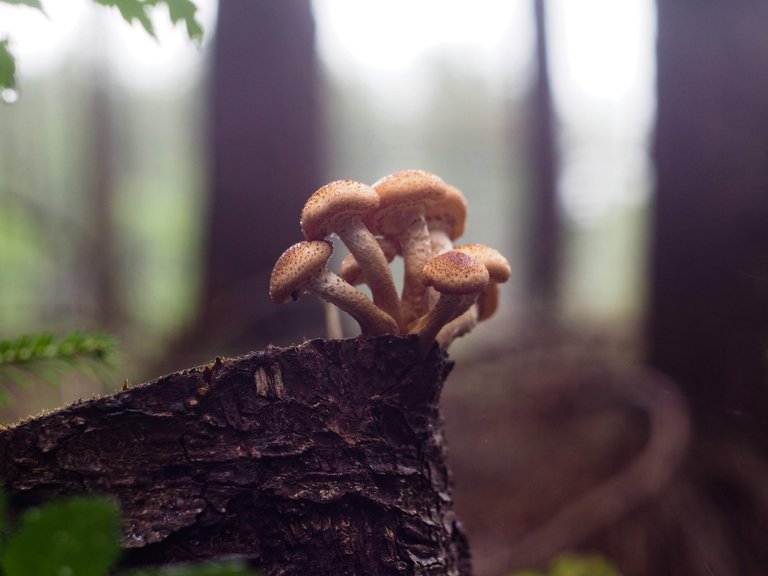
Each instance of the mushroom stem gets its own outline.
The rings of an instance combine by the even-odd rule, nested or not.
[[[464,295],[456,295],[441,293],[437,302],[431,310],[416,320],[409,328],[408,333],[418,335],[422,354],[427,354],[438,334],[444,326],[468,310],[474,303],[477,298],[478,294]]]
[[[447,323],[440,329],[435,338],[441,348],[446,350],[454,340],[467,334],[472,331],[479,321],[478,305],[475,303],[467,310]]]
[[[332,271],[324,268],[310,278],[304,289],[337,306],[352,316],[359,324],[363,335],[375,336],[394,333],[398,333],[398,325],[390,315],[383,311],[361,292],[352,286]]]
[[[425,218],[421,212],[409,211],[402,216],[408,219],[406,224],[398,236],[398,241],[401,247],[404,265],[404,271],[402,295],[402,322],[405,327],[417,318],[426,313],[429,307],[427,288],[422,281],[422,272],[426,263],[432,258],[430,237]]]
[[[429,227],[431,250],[433,257],[449,251],[453,249],[453,243],[447,231],[439,228]]]
[[[325,301],[324,302],[326,329],[326,334],[328,339],[343,339],[343,329],[339,312],[339,308],[329,302]]]
[[[389,265],[381,247],[373,235],[358,218],[354,218],[338,225],[335,231],[350,252],[355,258],[363,271],[366,282],[370,288],[374,303],[395,320],[399,327],[401,320],[400,302]]]

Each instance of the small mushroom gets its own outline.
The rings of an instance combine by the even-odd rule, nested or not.
[[[447,349],[454,340],[471,332],[478,323],[487,319],[493,315],[498,308],[499,302],[499,289],[498,284],[494,282],[490,282],[482,292],[475,303],[466,311],[446,324],[437,334],[436,339],[441,348]]]
[[[454,250],[464,253],[474,258],[486,266],[488,270],[490,281],[497,283],[504,283],[511,277],[511,267],[507,259],[497,250],[491,247],[482,244],[474,243],[455,246]]]
[[[499,299],[498,284],[506,282],[511,275],[511,266],[505,257],[496,249],[480,244],[467,244],[455,247],[454,251],[466,254],[480,262],[487,268],[489,275],[489,283],[474,305],[464,313],[447,324],[436,337],[441,347],[447,348],[453,340],[470,332],[478,322],[489,318],[497,310]]]
[[[271,274],[269,291],[272,301],[278,305],[296,299],[304,292],[312,293],[350,314],[359,324],[363,334],[372,336],[398,332],[398,326],[392,317],[378,307],[362,293],[327,268],[327,263],[333,253],[333,245],[329,242],[320,240],[299,242],[290,247],[279,257]]]
[[[419,335],[421,353],[427,353],[440,330],[450,321],[462,314],[472,306],[489,281],[489,272],[483,264],[467,254],[453,250],[430,259],[422,270],[422,280],[425,285],[434,287],[441,295],[433,308],[414,322],[409,328],[409,333]]]
[[[421,281],[420,274],[425,264],[432,257],[429,232],[424,214],[431,205],[446,198],[448,185],[436,175],[420,170],[406,170],[393,173],[379,180],[372,186],[380,197],[380,207],[364,218],[365,223],[373,233],[395,239],[399,245],[404,259],[404,275],[401,302],[401,326],[406,326],[414,319],[425,313],[428,307],[426,288]]]
[[[385,257],[376,239],[363,223],[361,218],[379,206],[380,201],[377,192],[365,184],[351,180],[340,180],[325,185],[310,196],[301,213],[301,228],[307,240],[321,240],[334,233],[339,236],[365,272],[366,280],[370,288],[374,303],[399,323],[400,319],[400,302],[391,272]]]
[[[463,235],[467,216],[467,202],[462,192],[456,187],[448,185],[446,191],[446,197],[441,201],[434,204],[426,210],[425,217],[430,236],[432,255],[436,256],[452,249],[454,240]]]

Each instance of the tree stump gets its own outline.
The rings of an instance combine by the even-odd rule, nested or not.
[[[110,494],[119,500],[123,514],[123,566],[173,563],[234,555],[246,558],[267,575],[350,574],[383,575],[409,574],[470,575],[469,545],[453,511],[450,473],[445,460],[444,430],[438,405],[442,385],[452,366],[436,347],[427,358],[420,358],[416,338],[386,336],[343,340],[315,340],[283,349],[274,347],[175,373],[112,395],[78,403],[0,431],[0,475],[15,510],[70,493]]]

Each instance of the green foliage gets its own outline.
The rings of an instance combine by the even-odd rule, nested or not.
[[[53,502],[39,508],[32,508],[23,514],[18,531],[9,537],[0,558],[0,563],[6,576],[49,575],[67,574],[81,576],[104,576],[115,561],[119,553],[119,514],[117,506],[107,499],[99,498],[78,497]]]
[[[4,388],[11,381],[24,386],[32,376],[56,385],[64,372],[74,370],[88,373],[102,380],[114,370],[114,360],[116,345],[114,338],[106,334],[98,333],[88,334],[76,331],[58,339],[51,334],[45,333],[22,336],[16,339],[0,340],[0,406],[9,400]]]
[[[115,341],[110,335],[99,333],[86,334],[79,331],[75,331],[60,339],[49,333],[44,333],[22,336],[16,339],[0,340],[0,369],[3,365],[31,363],[35,361],[51,359],[63,359],[81,357],[90,357],[106,363],[111,363],[113,358],[116,345]]]
[[[171,20],[173,24],[183,23],[190,39],[198,43],[202,41],[203,35],[203,29],[197,18],[197,5],[191,0],[92,0],[98,5],[117,8],[124,20],[130,24],[138,22],[146,32],[152,36],[156,37],[150,16],[151,12],[160,5],[166,5]],[[15,75],[16,69],[14,57],[8,46],[7,39],[0,39],[0,89],[13,89],[15,85]],[[0,0],[0,3],[26,6],[45,12],[40,0]]]
[[[23,5],[38,9],[38,10],[43,11],[43,8],[40,0],[0,0],[2,2],[7,4],[18,5]]]
[[[566,554],[558,557],[552,561],[547,572],[541,572],[529,571],[517,572],[511,576],[621,576],[616,569],[610,562],[601,556],[597,555],[582,556]]]
[[[0,90],[12,88],[15,84],[15,77],[16,67],[14,58],[9,48],[7,39],[0,39]]]
[[[88,496],[81,496],[56,501],[27,510],[21,517],[18,529],[0,542],[0,566],[3,576],[106,576],[119,557],[120,514],[117,506],[111,499]],[[219,564],[178,566],[160,569],[133,571],[124,576],[255,576],[242,562],[231,561]],[[5,496],[0,492],[0,534],[4,533],[5,523]]]
[[[155,32],[149,15],[150,10],[164,3],[168,8],[171,21],[175,24],[180,23],[185,23],[190,39],[200,42],[203,36],[203,30],[196,18],[197,6],[190,0],[93,0],[98,4],[117,8],[125,20],[129,23],[138,22],[148,34],[155,37]]]

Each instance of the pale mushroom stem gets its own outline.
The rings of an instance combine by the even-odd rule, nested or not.
[[[360,326],[363,335],[376,336],[386,334],[393,334],[398,332],[398,326],[392,317],[377,306],[366,296],[333,272],[325,268],[310,279],[305,289],[326,301],[334,304],[354,318]]]
[[[338,227],[336,233],[344,243],[349,251],[355,258],[362,269],[373,298],[373,302],[396,321],[399,327],[402,315],[399,299],[390,267],[380,245],[373,235],[359,219],[353,219]],[[399,329],[393,332],[399,333]]]
[[[436,339],[441,348],[447,350],[450,345],[454,340],[467,334],[475,328],[478,322],[479,316],[478,308],[477,304],[473,304],[470,308],[449,322],[439,330]]]
[[[465,295],[459,295],[441,294],[435,306],[428,312],[416,320],[409,328],[409,333],[419,335],[421,353],[426,354],[431,347],[441,329],[447,324],[468,310],[476,300],[479,294]]]
[[[404,265],[404,273],[401,303],[403,325],[407,326],[413,321],[426,313],[429,308],[428,297],[428,291],[422,280],[422,271],[432,255],[429,231],[422,213],[412,212],[407,225],[400,234],[398,239],[401,247]]]
[[[327,338],[332,339],[343,339],[343,329],[340,316],[339,308],[335,305],[327,301],[324,301],[326,332]]]
[[[432,256],[434,257],[449,251],[453,249],[454,245],[447,232],[441,229],[429,227],[429,231]]]

